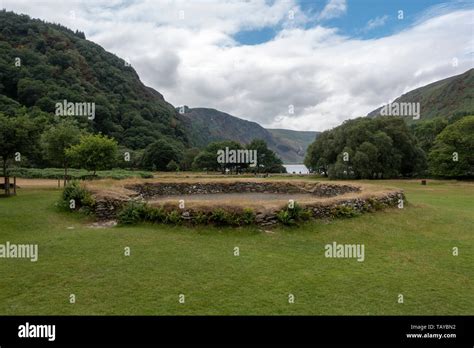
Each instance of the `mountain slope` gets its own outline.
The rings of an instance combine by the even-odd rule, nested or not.
[[[265,141],[270,149],[271,149],[282,159],[284,163],[302,163],[307,146],[315,139],[317,132],[303,132],[284,130],[268,130],[262,127],[257,123],[241,119],[223,112],[214,109],[204,108],[192,108],[184,107],[184,116],[192,144],[198,147],[202,147],[214,141],[231,140],[246,144],[257,138]]]
[[[270,149],[276,152],[285,163],[302,163],[307,146],[315,137],[317,133],[279,130],[267,130],[256,123],[243,120],[216,110],[203,108],[187,109],[183,116],[155,90],[143,84],[134,69],[122,59],[108,52],[98,45],[86,39],[83,33],[70,30],[65,27],[3,10],[0,13],[0,112],[10,116],[25,114],[43,119],[46,124],[53,124],[55,120],[56,103],[70,102],[75,103],[95,103],[95,118],[72,116],[82,128],[95,133],[100,132],[115,138],[122,145],[131,149],[143,149],[157,140],[162,138],[180,150],[191,145],[202,147],[213,141],[228,139],[247,144],[256,138],[266,141]]]
[[[123,145],[133,149],[141,149],[160,138],[165,138],[183,149],[187,144],[187,139],[179,116],[172,105],[166,102],[160,93],[143,85],[134,69],[122,59],[106,51],[100,46],[85,39],[84,33],[72,31],[64,27],[3,10],[0,14],[0,112],[13,116],[21,112],[22,107],[28,108],[28,114],[33,114],[36,109],[45,113],[44,117],[51,120],[54,116],[56,103],[66,100],[75,103],[95,103],[95,119],[89,120],[83,117],[75,117],[82,127],[114,137]]]
[[[456,114],[461,113],[465,114],[474,113],[474,69],[470,69],[464,73],[441,80],[413,90],[397,98],[393,103],[412,102],[420,102],[420,120],[431,119],[437,117],[442,117],[449,118]],[[380,115],[381,107],[367,114],[368,117],[374,117]],[[406,121],[410,121],[409,117]]]
[[[283,129],[267,129],[272,135],[276,142],[282,145],[276,145],[283,150],[282,146],[289,146],[292,148],[297,149],[296,153],[304,159],[308,146],[313,142],[320,132],[308,131],[298,131]],[[301,161],[298,163],[302,163]]]

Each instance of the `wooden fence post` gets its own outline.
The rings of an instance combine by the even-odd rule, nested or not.
[[[10,190],[9,177],[7,177],[9,176],[5,177],[5,192],[8,197],[10,194]]]

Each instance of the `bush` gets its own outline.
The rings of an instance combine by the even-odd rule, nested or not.
[[[144,210],[144,220],[155,223],[162,223],[166,221],[167,215],[166,211],[162,208],[157,208],[146,206]]]
[[[240,226],[242,223],[242,216],[238,213],[227,213],[226,216],[226,224],[236,226]]]
[[[69,210],[70,206],[71,200],[74,200],[76,210],[82,208],[87,211],[95,205],[95,202],[91,194],[77,181],[73,181],[68,183],[64,189],[62,195],[59,205],[61,208]]]
[[[253,210],[249,208],[245,208],[243,211],[241,219],[242,222],[247,225],[254,223],[256,218],[255,214]]]
[[[131,224],[135,224],[141,221],[146,217],[147,207],[144,203],[130,202],[124,206],[118,214],[118,222],[121,224],[127,225]]]
[[[181,223],[183,218],[182,217],[181,213],[178,211],[174,210],[172,211],[167,213],[166,217],[165,222],[171,224],[179,224]]]
[[[358,216],[360,213],[355,209],[351,206],[345,205],[341,205],[335,207],[331,209],[331,214],[333,217],[340,218],[348,218],[356,216]]]
[[[304,221],[308,220],[312,217],[312,213],[310,209],[306,209],[301,207],[300,205],[295,202],[293,208],[288,207],[281,211],[277,213],[277,219],[282,223],[288,225],[292,225],[299,221]]]
[[[208,223],[210,219],[208,215],[206,213],[202,212],[197,212],[194,217],[194,222],[197,224],[206,224]]]
[[[209,220],[214,223],[218,225],[224,225],[228,223],[230,219],[228,213],[224,210],[220,208],[216,208],[212,213]]]
[[[294,218],[292,217],[290,212],[288,212],[290,211],[286,209],[278,212],[276,216],[277,216],[278,221],[286,225],[294,225],[296,222]]]

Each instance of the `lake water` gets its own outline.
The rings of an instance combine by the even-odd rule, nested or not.
[[[287,164],[289,165],[284,164],[283,166],[286,168],[287,172],[291,174],[291,173],[295,172],[297,174],[309,174],[309,171],[307,167],[303,164]]]

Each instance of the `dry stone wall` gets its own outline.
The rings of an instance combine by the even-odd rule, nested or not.
[[[267,182],[235,182],[231,183],[148,183],[126,186],[128,190],[133,190],[137,194],[127,199],[106,197],[96,198],[94,209],[96,216],[101,220],[108,220],[115,219],[121,208],[130,201],[143,201],[159,195],[178,195],[244,192],[281,193],[308,193],[318,197],[333,197],[351,192],[361,192],[360,188],[349,185],[327,184],[318,183],[314,184],[298,185],[293,183]],[[336,217],[341,208],[349,208],[351,212],[362,213],[378,210],[388,207],[396,207],[401,199],[405,199],[403,191],[399,190],[394,191],[381,195],[370,197],[349,198],[336,200],[333,199],[327,202],[306,203],[301,205],[304,209],[309,209],[313,217],[319,219],[326,219]],[[255,211],[256,215],[255,223],[262,225],[271,225],[278,222],[277,214],[279,210]],[[192,222],[199,211],[186,209],[181,212],[183,220]]]
[[[202,194],[231,193],[278,193],[282,194],[287,193],[291,194],[302,193],[309,193],[315,196],[322,197],[332,197],[351,192],[359,192],[360,188],[349,185],[324,184],[320,183],[300,185],[287,182],[243,182],[221,183],[146,183],[126,186],[126,188],[134,191],[140,194],[147,199],[156,196],[183,195]]]

